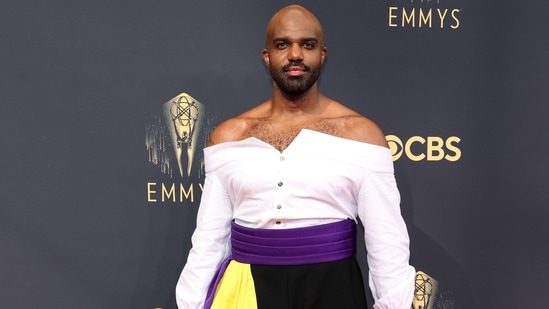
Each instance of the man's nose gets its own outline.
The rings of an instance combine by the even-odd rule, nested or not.
[[[298,44],[292,44],[289,49],[288,54],[288,60],[291,61],[299,61],[303,60],[303,55],[301,46]]]

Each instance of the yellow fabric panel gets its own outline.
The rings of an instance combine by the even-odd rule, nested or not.
[[[227,267],[216,289],[211,309],[257,309],[257,305],[254,282],[251,273],[250,265],[237,262],[232,260]]]

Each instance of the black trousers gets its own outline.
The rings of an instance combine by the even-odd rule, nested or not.
[[[367,308],[364,284],[360,269],[355,257],[332,262],[305,265],[285,266],[251,265],[251,270],[254,280],[258,309],[338,309],[342,308],[349,309],[362,309]]]

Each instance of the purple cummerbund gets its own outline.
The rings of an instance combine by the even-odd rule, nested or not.
[[[248,228],[238,225],[233,220],[231,237],[232,251],[232,259],[242,263],[265,265],[295,265],[328,262],[340,260],[353,256],[356,250],[356,222],[349,219],[341,221],[309,227],[288,229],[258,229]]]

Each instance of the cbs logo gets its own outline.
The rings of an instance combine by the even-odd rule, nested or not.
[[[387,135],[386,138],[390,149],[392,153],[393,161],[398,160],[404,153],[411,161],[420,161],[424,160],[431,161],[440,161],[444,159],[451,162],[458,161],[461,157],[461,151],[456,145],[462,140],[456,136],[451,136],[444,140],[443,138],[436,136],[429,136],[426,138],[419,136],[413,136],[404,142],[397,135]]]

